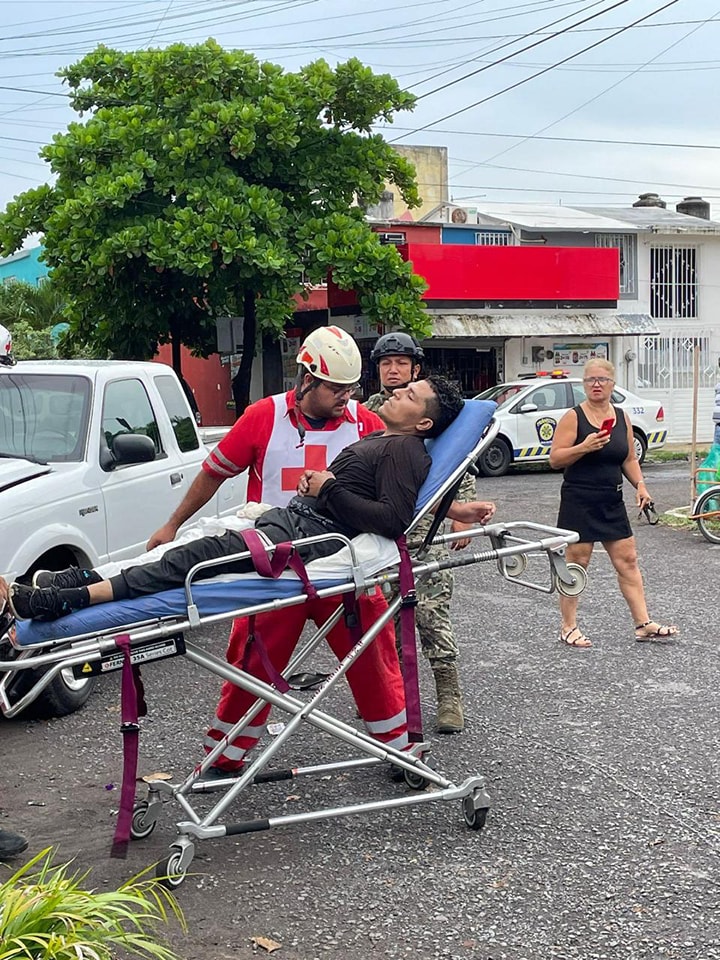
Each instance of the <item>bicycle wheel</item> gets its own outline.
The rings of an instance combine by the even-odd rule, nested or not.
[[[709,542],[715,544],[720,544],[720,487],[713,487],[704,492],[696,501],[693,512],[702,536]]]

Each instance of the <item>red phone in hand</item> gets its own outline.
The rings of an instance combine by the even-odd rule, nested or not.
[[[600,431],[609,435],[614,427],[615,422],[614,418],[607,418],[601,423]]]

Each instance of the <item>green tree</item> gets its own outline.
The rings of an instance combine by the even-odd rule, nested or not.
[[[0,248],[10,254],[33,232],[44,232],[45,258],[66,298],[71,341],[84,340],[103,352],[129,358],[151,357],[159,342],[172,341],[175,367],[179,370],[180,342],[202,356],[214,351],[216,316],[244,315],[245,348],[235,396],[240,411],[248,400],[251,361],[261,332],[280,334],[293,311],[292,296],[325,279],[330,269],[340,288],[357,290],[361,306],[371,319],[424,334],[428,328],[420,298],[425,285],[392,246],[383,246],[364,220],[363,207],[378,201],[386,181],[394,183],[409,206],[419,204],[412,165],[370,130],[376,119],[391,121],[397,111],[413,109],[414,101],[389,75],[376,75],[355,58],[333,69],[322,59],[291,73],[242,51],[226,51],[211,39],[202,44],[128,53],[101,47],[58,74],[70,85],[70,104],[86,121],[73,123],[41,151],[57,179],[17,197],[0,218]]]
[[[13,339],[13,352],[17,359],[50,359],[58,357],[57,340],[52,331],[57,324],[63,322],[64,301],[57,288],[53,283],[49,281],[37,286],[24,282],[0,285],[0,323],[11,331]]]

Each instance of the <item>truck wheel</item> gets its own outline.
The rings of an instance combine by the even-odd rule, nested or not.
[[[61,672],[57,678],[45,689],[42,703],[39,707],[44,718],[53,717],[61,717],[75,712],[85,705],[94,687],[94,678],[74,679],[72,669],[68,669]]]
[[[94,678],[75,679],[71,668],[63,671],[42,691],[38,700],[28,706],[22,713],[22,717],[36,719],[48,719],[62,717],[75,712],[85,705],[94,687]],[[27,671],[14,689],[14,694],[16,698],[24,694],[41,675],[42,671]]]

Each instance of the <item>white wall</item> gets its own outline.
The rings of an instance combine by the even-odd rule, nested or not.
[[[696,319],[655,320],[661,335],[671,337],[710,337],[709,369],[701,377],[698,392],[696,438],[703,443],[712,441],[714,426],[712,419],[715,382],[720,381],[718,362],[720,355],[720,237],[670,234],[639,234],[637,256],[638,276],[638,298],[619,301],[618,312],[650,315],[650,249],[652,245],[665,243],[677,246],[693,246],[698,249],[699,315]],[[641,338],[634,336],[621,337],[569,337],[510,339],[505,343],[505,379],[512,380],[523,374],[553,369],[553,360],[545,360],[540,364],[532,363],[532,346],[541,346],[552,350],[553,345],[570,340],[575,343],[609,342],[609,358],[616,368],[617,383],[643,396],[663,403],[669,442],[688,442],[692,439],[693,419],[693,392],[691,388],[651,389],[637,386],[637,361],[626,362],[625,355],[628,350],[637,353]],[[581,375],[582,363],[574,364],[570,362],[561,364],[572,375]]]

